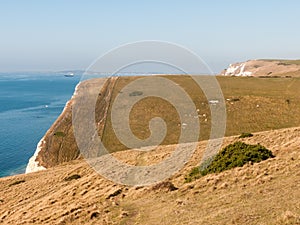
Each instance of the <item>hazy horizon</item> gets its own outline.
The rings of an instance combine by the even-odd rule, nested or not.
[[[178,44],[185,47],[199,55],[210,67],[214,73],[218,73],[231,63],[254,59],[268,58],[277,59],[300,59],[300,48],[298,41],[300,34],[298,28],[300,2],[295,0],[279,1],[260,1],[238,2],[231,0],[224,2],[214,1],[153,1],[149,2],[131,1],[112,1],[108,2],[90,1],[86,2],[65,0],[41,1],[34,0],[22,1],[13,0],[0,2],[1,35],[0,50],[0,72],[84,70],[97,58],[114,48],[127,43],[145,40],[159,40]]]

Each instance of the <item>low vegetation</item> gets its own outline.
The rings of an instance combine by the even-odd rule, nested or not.
[[[16,185],[21,184],[19,183],[23,183],[26,181],[24,180],[18,180],[14,182],[9,185],[10,187]]]
[[[238,137],[241,138],[246,138],[251,137],[254,135],[251,133],[243,133]]]
[[[278,65],[286,65],[284,66],[291,65],[300,65],[300,60],[284,60],[280,59],[282,60],[274,59],[260,59],[263,61],[267,61],[271,62],[274,61],[278,61]]]
[[[189,174],[185,178],[186,182],[190,182],[203,176],[213,173],[217,173],[237,167],[241,167],[246,164],[250,162],[251,163],[256,163],[260,162],[269,158],[273,158],[274,156],[271,151],[267,149],[263,146],[259,144],[254,145],[250,145],[242,142],[236,142],[229,145],[222,149],[214,158],[209,160],[204,163],[206,165],[202,165],[199,167],[193,168]]]
[[[67,181],[76,180],[80,178],[81,178],[81,176],[77,174],[74,174],[68,177],[64,178],[64,181]]]
[[[54,133],[55,136],[60,137],[65,137],[66,136],[64,132],[60,131],[58,131]]]

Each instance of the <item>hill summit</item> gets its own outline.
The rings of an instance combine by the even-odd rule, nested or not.
[[[258,60],[249,60],[249,61],[230,64],[229,67],[221,72],[221,75],[230,76],[241,76],[248,77],[246,76],[265,77],[300,77],[300,60],[284,60],[260,59]]]

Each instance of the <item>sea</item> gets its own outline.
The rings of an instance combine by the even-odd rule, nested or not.
[[[61,113],[67,101],[71,98],[76,86],[79,82],[81,76],[80,72],[76,73],[73,77],[65,77],[63,73],[52,73],[0,73],[0,177],[8,176],[17,174],[24,173],[29,159],[34,153],[37,145],[39,141]]]

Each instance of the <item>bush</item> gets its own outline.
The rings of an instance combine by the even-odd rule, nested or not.
[[[191,171],[185,178],[185,182],[190,182],[194,180],[199,179],[201,176],[201,171],[199,167],[194,167]]]
[[[61,137],[65,137],[65,133],[60,131],[58,131],[53,134],[56,136]]]
[[[254,135],[251,133],[243,133],[238,137],[240,138],[244,138],[251,137]]]
[[[202,166],[194,168],[185,178],[186,182],[189,182],[211,173],[217,173],[237,167],[241,167],[249,162],[256,163],[260,162],[269,158],[273,158],[274,156],[271,151],[267,149],[263,146],[259,144],[255,145],[251,145],[240,142],[236,142],[227,146],[220,151],[211,162],[210,164],[205,167]]]

